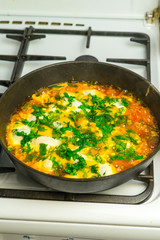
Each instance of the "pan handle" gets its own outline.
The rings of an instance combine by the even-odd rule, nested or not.
[[[83,55],[78,57],[74,60],[77,61],[85,61],[98,62],[98,59],[95,57],[91,55]]]

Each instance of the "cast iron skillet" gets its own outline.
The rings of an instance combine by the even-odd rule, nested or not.
[[[99,84],[111,84],[115,86],[118,86],[131,92],[135,95],[143,100],[147,104],[157,121],[159,130],[160,128],[160,93],[150,83],[140,76],[126,69],[113,65],[105,63],[80,61],[81,62],[68,62],[46,66],[30,73],[24,76],[11,85],[3,95],[0,101],[0,134],[1,144],[13,162],[16,168],[29,177],[50,188],[65,192],[80,193],[88,193],[100,191],[112,188],[121,184],[135,177],[147,167],[151,162],[153,157],[159,149],[160,143],[151,155],[145,160],[133,167],[120,173],[109,176],[89,179],[77,179],[54,176],[40,172],[29,167],[16,158],[7,150],[5,136],[6,126],[13,111],[20,103],[24,101],[26,97],[31,96],[36,91],[43,87],[44,87],[73,80],[76,81],[91,81],[96,82]]]

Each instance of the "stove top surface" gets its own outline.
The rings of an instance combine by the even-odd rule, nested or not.
[[[75,19],[49,18],[45,19],[47,23],[47,27],[40,23],[36,18],[32,17],[32,25],[26,16],[20,21],[21,17],[12,17],[11,21],[9,17],[5,16],[4,20],[6,23],[0,24],[0,43],[0,56],[7,56],[12,57],[12,61],[0,61],[1,66],[0,79],[3,86],[0,89],[3,94],[8,83],[13,76],[13,70],[15,67],[15,57],[19,51],[20,42],[12,39],[18,35],[14,30],[22,33],[26,27],[33,29],[35,35],[45,35],[45,38],[37,39],[30,42],[27,52],[24,58],[25,62],[20,75],[22,76],[27,73],[42,66],[63,61],[71,61],[82,55],[93,55],[100,61],[104,62],[117,60],[113,63],[130,69],[151,81],[159,90],[159,87],[159,32],[157,24],[149,25],[143,20],[117,20],[105,19],[101,20],[89,19]],[[103,200],[96,201],[91,198],[87,201],[82,197],[80,202],[78,197],[71,195],[67,196],[46,188],[16,172],[0,174],[0,191],[2,194],[0,201],[4,208],[1,212],[0,217],[4,219],[21,219],[39,221],[73,222],[99,224],[116,224],[125,225],[144,226],[149,227],[152,220],[152,226],[159,226],[159,219],[155,216],[157,207],[160,203],[159,195],[160,193],[159,187],[160,183],[159,166],[159,153],[154,157],[153,167],[154,173],[152,173],[152,166],[150,167],[151,181],[151,186],[154,178],[154,189],[150,198],[146,202],[139,205],[125,204],[120,200],[120,204],[114,204],[115,202],[109,200],[108,196],[117,195],[113,198],[118,202],[120,195],[129,196],[135,195],[135,201],[138,201],[139,195],[149,186],[143,181],[139,183],[138,179],[132,180],[116,188],[96,194],[97,196],[104,195],[111,204],[102,204]],[[18,190],[24,190],[34,193],[38,191],[45,194],[49,190],[49,195],[46,194],[48,200],[26,200],[32,198],[29,192],[26,192],[26,198],[21,199],[17,199]],[[0,160],[0,167],[12,167],[12,164],[4,152],[2,150]],[[141,39],[141,43],[134,40],[140,35],[149,37],[150,41],[150,51],[146,52],[146,44]],[[47,56],[47,60],[38,61],[39,56]],[[51,56],[62,57],[66,59],[50,59]],[[57,197],[52,201],[48,201],[53,194]],[[7,189],[17,190],[11,195]],[[11,208],[10,201],[17,207],[15,209]],[[150,69],[147,70],[147,62],[149,59]],[[124,59],[129,59],[128,64],[124,63]],[[137,211],[141,215],[137,220]],[[102,37],[102,31],[107,35]],[[44,207],[46,211],[39,212]],[[6,213],[4,209],[11,209]],[[63,202],[63,197],[68,200]],[[116,37],[112,36],[116,31]],[[113,214],[113,208],[116,213],[116,215]],[[97,31],[100,36],[95,35]],[[50,33],[46,33],[47,28]],[[14,20],[18,23],[13,24]],[[62,29],[66,32],[61,33]],[[58,38],[61,34],[61,39]],[[33,56],[36,56],[36,61]],[[15,211],[18,207],[18,212]],[[27,212],[30,208],[30,213]],[[123,213],[123,218],[120,217]],[[18,21],[23,22],[19,24]]]

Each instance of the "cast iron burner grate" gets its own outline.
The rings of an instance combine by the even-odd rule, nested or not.
[[[27,51],[29,46],[30,41],[37,39],[45,38],[46,34],[73,35],[79,35],[86,36],[86,48],[89,48],[92,35],[93,36],[110,37],[128,37],[132,41],[141,44],[145,45],[146,54],[146,58],[144,59],[109,58],[105,60],[109,62],[131,64],[145,66],[147,79],[150,83],[151,79],[150,66],[150,41],[149,36],[143,33],[131,32],[97,31],[92,30],[90,26],[87,30],[74,30],[52,29],[38,29],[30,27],[23,30],[11,29],[0,29],[0,34],[6,34],[6,37],[20,42],[19,50],[17,55],[0,55],[0,60],[6,61],[10,61],[14,62],[14,66],[10,80],[0,80],[0,85],[3,86],[8,87],[20,77],[22,72],[25,61],[58,60],[66,60],[66,56],[57,56],[35,55],[27,55]],[[148,168],[144,172],[134,179],[141,182],[146,184],[146,188],[142,193],[132,196],[124,195],[120,195],[92,194],[76,194],[60,192],[46,191],[25,190],[13,189],[8,189],[0,188],[0,197],[9,198],[29,199],[44,200],[66,201],[81,202],[103,203],[124,204],[139,204],[144,202],[149,199],[153,191],[154,184],[153,161]],[[12,172],[16,170],[11,167],[0,167],[0,173]],[[0,158],[3,158],[3,149],[1,148]],[[1,92],[0,96],[2,96]]]

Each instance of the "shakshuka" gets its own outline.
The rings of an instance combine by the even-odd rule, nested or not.
[[[12,115],[6,129],[6,138],[9,151],[18,159],[27,165],[35,169],[48,174],[69,178],[90,178],[106,176],[120,172],[132,167],[147,158],[157,146],[159,135],[155,119],[147,106],[145,106],[141,100],[136,98],[132,94],[125,90],[111,86],[106,86],[83,82],[75,83],[64,83],[41,89],[25,100],[15,111]]]

